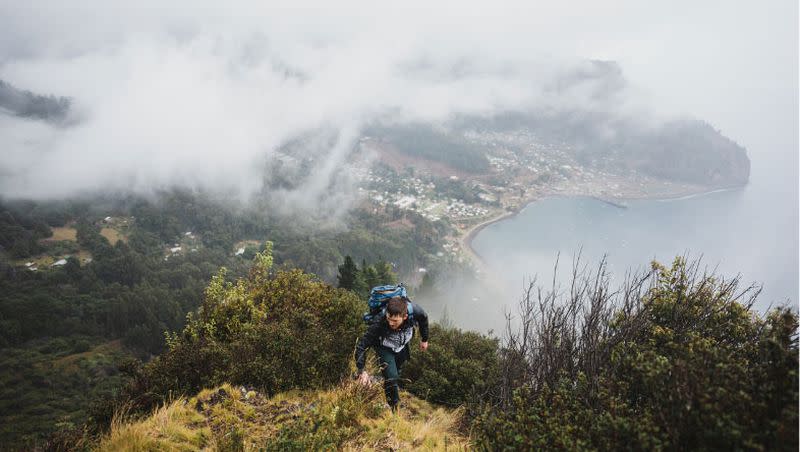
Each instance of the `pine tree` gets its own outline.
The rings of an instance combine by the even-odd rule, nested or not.
[[[344,257],[344,263],[338,267],[339,272],[338,277],[338,287],[350,290],[355,290],[357,282],[359,270],[350,255]]]
[[[362,272],[365,284],[368,291],[373,287],[385,284],[379,279],[378,273],[374,266],[368,265],[362,268]]]
[[[363,298],[368,297],[370,290],[372,286],[369,286],[366,277],[365,271],[368,267],[365,260],[362,260],[362,265],[357,273],[356,278],[354,284],[354,290],[357,294]]]
[[[392,268],[391,264],[390,264],[382,259],[375,265],[375,269],[377,274],[377,279],[380,285],[397,284],[397,277]]]

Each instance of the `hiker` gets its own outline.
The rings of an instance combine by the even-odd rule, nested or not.
[[[428,317],[424,310],[419,306],[401,297],[393,297],[387,302],[385,314],[380,316],[375,322],[370,324],[366,332],[357,345],[355,355],[358,372],[358,381],[363,384],[368,384],[370,380],[368,373],[364,370],[366,359],[366,352],[370,347],[374,347],[380,361],[380,365],[384,381],[384,389],[387,401],[392,411],[396,411],[399,400],[399,376],[402,366],[410,357],[409,343],[413,337],[414,325],[418,324],[421,337],[420,348],[424,352],[428,347]],[[409,305],[411,305],[411,318],[409,314]]]

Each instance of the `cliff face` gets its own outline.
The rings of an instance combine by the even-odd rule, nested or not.
[[[626,151],[631,161],[636,165],[638,170],[654,176],[715,187],[729,187],[745,185],[749,181],[750,169],[750,161],[744,148],[723,135],[704,122],[687,120],[668,123],[653,133],[632,141],[627,147]]]

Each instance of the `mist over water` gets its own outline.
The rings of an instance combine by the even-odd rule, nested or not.
[[[764,284],[755,308],[763,313],[768,307],[788,303],[796,307],[798,298],[798,245],[795,184],[786,179],[760,174],[748,187],[673,200],[627,200],[628,208],[620,208],[592,198],[552,197],[530,204],[518,216],[492,225],[480,232],[472,243],[491,271],[488,279],[506,287],[522,287],[523,280],[534,277],[546,286],[552,282],[554,264],[560,254],[558,278],[563,288],[568,283],[574,257],[580,253],[582,264],[594,269],[605,254],[614,282],[621,282],[627,270],[643,270],[653,259],[668,265],[679,254],[702,259],[703,266],[727,278],[741,275],[742,287],[751,283]],[[495,303],[494,317],[500,319],[504,307]],[[514,297],[501,304],[508,306]]]

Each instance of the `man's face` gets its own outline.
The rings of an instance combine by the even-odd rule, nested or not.
[[[403,322],[408,318],[407,314],[403,315],[387,315],[387,321],[391,330],[395,330],[399,329]]]

